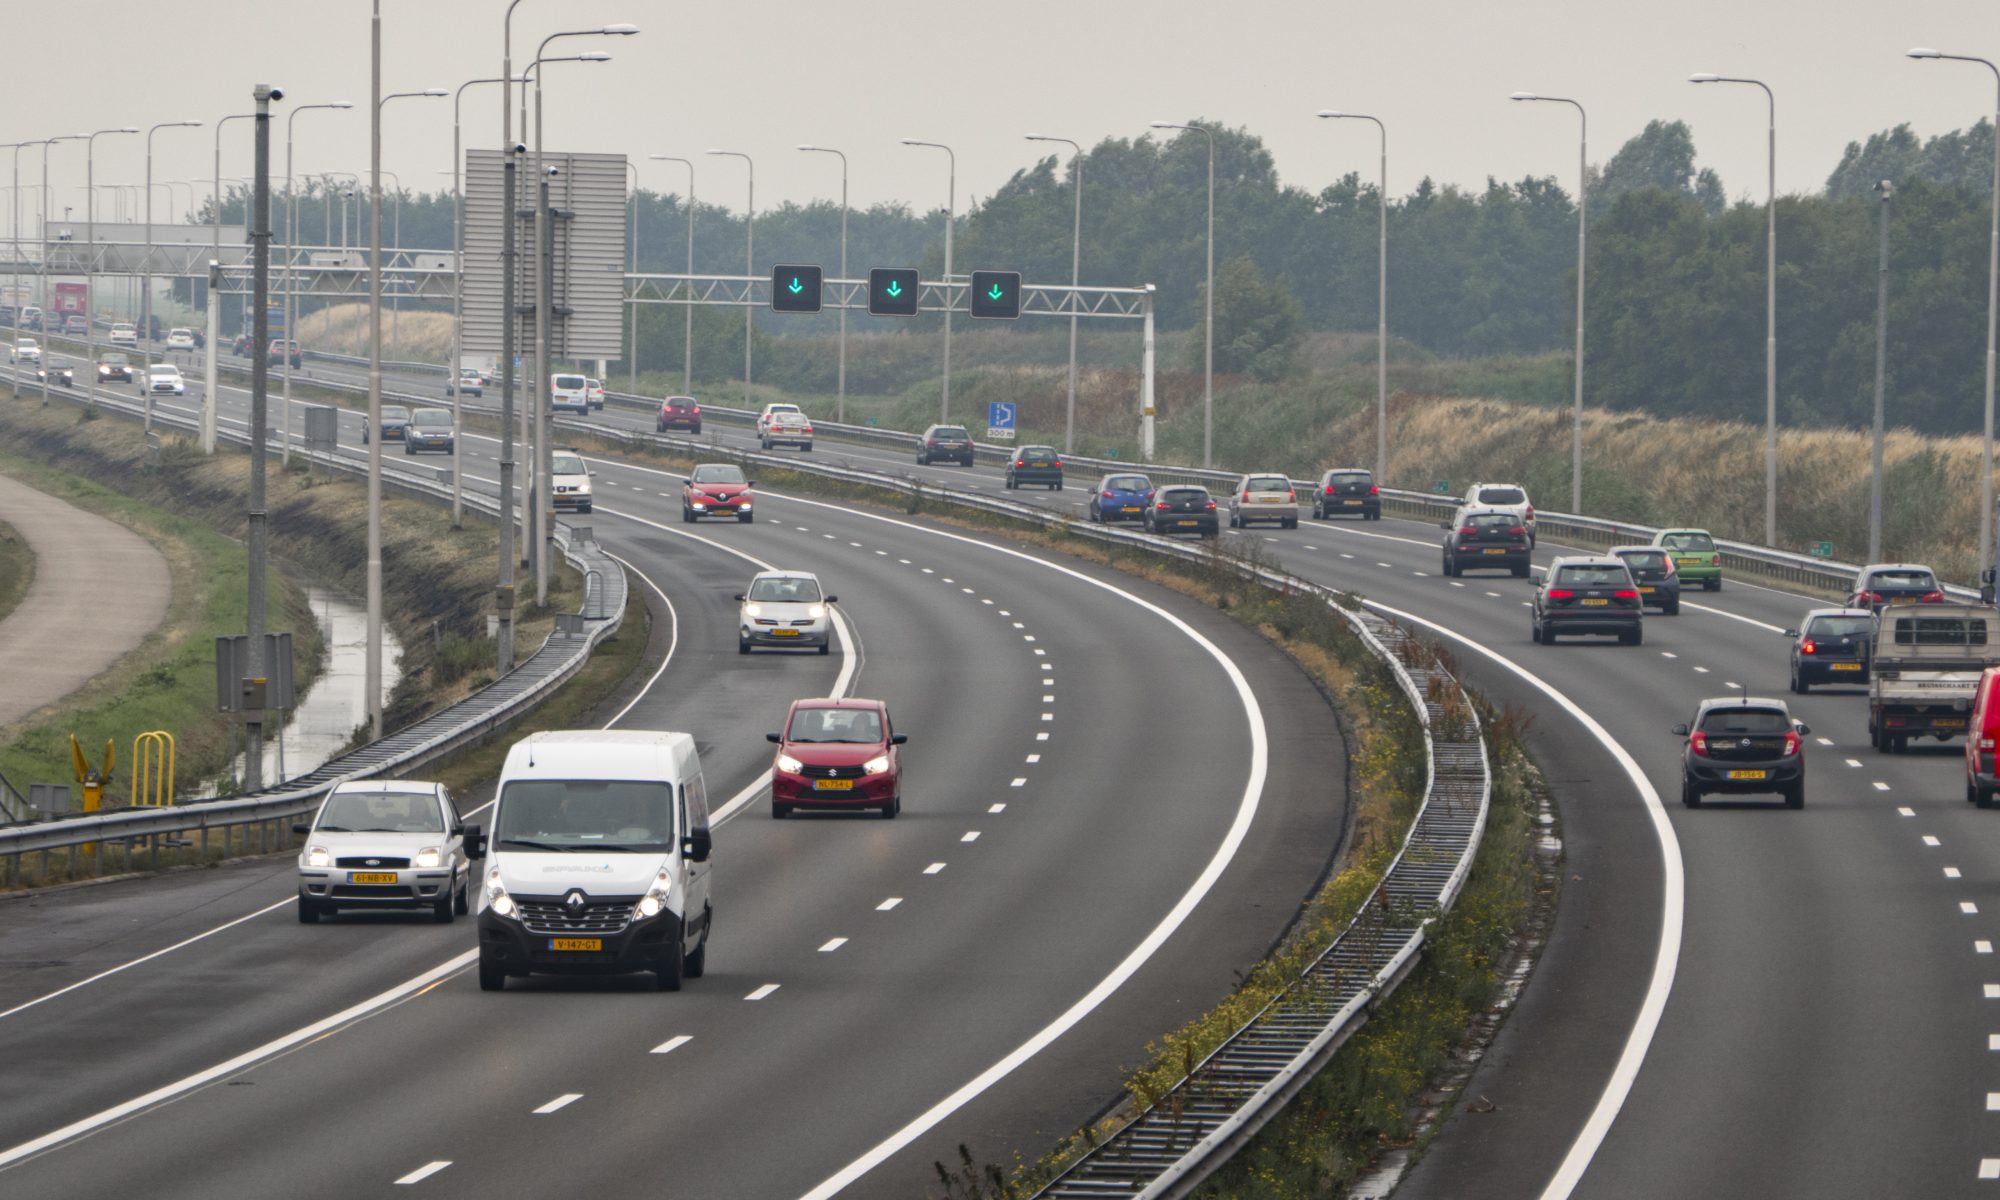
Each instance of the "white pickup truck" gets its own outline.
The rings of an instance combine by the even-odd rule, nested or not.
[[[1877,750],[1887,753],[1902,753],[1910,739],[1929,736],[1941,741],[1965,734],[1980,675],[1987,667],[2000,666],[2000,613],[1990,606],[1955,603],[1885,605],[1876,615],[1870,652],[1868,733]]]

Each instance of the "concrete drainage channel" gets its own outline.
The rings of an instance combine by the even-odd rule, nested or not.
[[[51,851],[97,843],[107,847],[92,860],[103,871],[110,846],[121,846],[126,867],[137,866],[142,843],[157,861],[165,845],[197,845],[205,856],[217,834],[225,851],[239,844],[248,851],[270,851],[284,845],[289,819],[307,812],[338,782],[408,771],[480,739],[530,709],[584,666],[595,646],[619,628],[627,601],[625,572],[584,530],[557,524],[557,541],[567,560],[587,577],[586,596],[581,613],[558,619],[557,631],[528,659],[484,689],[400,731],[324,763],[315,770],[263,792],[180,807],[138,810],[0,829],[0,886],[20,883],[23,855],[42,854],[42,878],[47,878]],[[452,489],[427,475],[384,466],[384,483],[413,495],[449,503]],[[318,465],[359,475],[361,466],[334,455],[309,455]],[[99,406],[133,417],[142,414],[140,404],[100,395]],[[463,502],[498,519],[497,502],[468,492]],[[196,422],[155,411],[155,423],[194,432]],[[218,436],[247,446],[247,436],[224,429]]]
[[[1227,1039],[1160,1100],[1092,1149],[1036,1195],[1056,1200],[1114,1195],[1153,1198],[1186,1196],[1239,1150],[1302,1088],[1416,964],[1430,923],[1457,899],[1479,848],[1489,809],[1492,777],[1477,715],[1455,678],[1401,626],[1366,608],[1355,612],[1337,603],[1334,591],[1273,570],[1238,564],[1241,574],[1277,591],[1314,594],[1342,617],[1391,670],[1424,726],[1429,765],[1426,793],[1409,833],[1378,887],[1343,933],[1284,991]],[[921,491],[937,499],[1108,542],[1135,546],[1191,561],[1214,562],[1213,553],[1151,535],[1071,521],[1039,508],[900,478],[760,453],[724,452],[730,459],[912,494]],[[577,419],[561,419],[557,427],[615,442],[713,456],[718,448],[699,441],[639,433]]]

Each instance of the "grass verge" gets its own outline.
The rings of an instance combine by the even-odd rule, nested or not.
[[[0,520],[0,620],[4,620],[19,604],[31,586],[35,575],[36,559],[30,547],[12,526]]]

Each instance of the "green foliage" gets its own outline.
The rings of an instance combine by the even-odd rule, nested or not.
[[[1695,151],[1691,131],[1684,121],[1665,122],[1652,120],[1604,165],[1589,193],[1592,201],[1609,201],[1634,191],[1649,190],[1684,194],[1691,188],[1703,211],[1712,216],[1720,213],[1726,204],[1720,177],[1711,169],[1695,169]]]
[[[1259,382],[1271,382],[1291,373],[1300,337],[1301,313],[1297,302],[1282,283],[1273,283],[1248,257],[1238,257],[1224,264],[1216,276],[1214,368],[1220,373],[1246,375]],[[1202,370],[1202,342],[1189,340],[1189,370]]]
[[[1899,184],[1918,179],[1953,188],[1983,192],[1990,188],[1993,157],[1993,126],[1983,118],[1968,129],[1951,131],[1920,142],[1907,123],[1869,136],[1864,143],[1848,142],[1840,162],[1827,179],[1825,193],[1828,199],[1870,199],[1875,183],[1886,178]]]

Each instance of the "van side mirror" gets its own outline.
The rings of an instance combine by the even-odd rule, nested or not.
[[[908,739],[908,735],[904,734],[894,734],[891,738],[891,745],[902,745],[907,743]]]
[[[766,734],[767,742],[782,744],[782,738],[780,734],[776,732],[771,732]]]
[[[1676,724],[1672,729],[1673,733],[1680,736],[1685,736],[1689,733],[1689,728],[1687,724]]]
[[[705,828],[695,828],[683,841],[683,854],[693,862],[706,862],[710,857],[713,847],[711,830]]]
[[[298,835],[307,835],[311,832],[311,827],[310,823],[296,822],[291,825],[291,832]]]
[[[479,825],[467,825],[464,841],[464,849],[469,860],[483,860],[487,855],[488,839]]]

